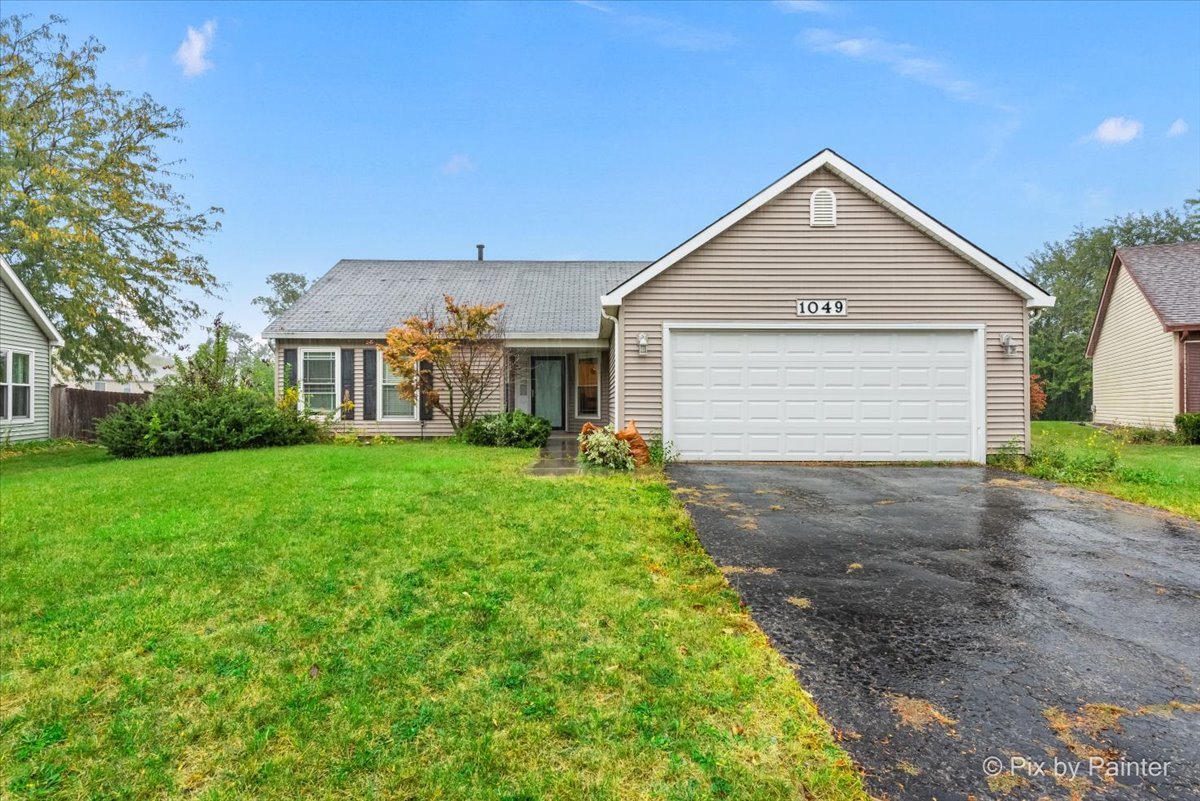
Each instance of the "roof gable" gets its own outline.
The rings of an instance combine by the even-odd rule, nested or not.
[[[638,273],[603,296],[603,306],[619,306],[624,297],[697,250],[819,169],[826,168],[843,180],[862,191],[924,233],[958,254],[967,261],[1024,298],[1028,306],[1037,308],[1053,306],[1054,299],[1027,279],[906,200],[831,150],[826,149],[797,167]]]
[[[64,344],[62,337],[48,317],[20,280],[4,257],[0,255],[0,278],[35,323],[42,331],[52,346],[58,347]]]
[[[1117,248],[1114,252],[1104,284],[1086,351],[1088,358],[1094,355],[1119,269],[1125,269],[1140,293],[1144,296],[1165,331],[1200,329],[1200,241],[1159,245],[1152,245]]]

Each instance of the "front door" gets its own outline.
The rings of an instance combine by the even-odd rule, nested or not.
[[[550,420],[552,429],[561,430],[565,428],[565,360],[561,357],[532,357],[532,414]]]

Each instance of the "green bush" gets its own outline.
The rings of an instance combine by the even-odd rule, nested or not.
[[[97,422],[96,432],[99,443],[114,455],[123,458],[173,455],[270,446],[293,445],[318,441],[327,435],[324,421],[308,417],[296,409],[294,404],[276,403],[270,398],[250,389],[229,387],[206,390],[175,386],[161,389],[148,401],[139,405],[121,404],[111,414]]]
[[[580,434],[579,441],[583,447],[579,458],[586,464],[620,470],[632,471],[635,466],[629,443],[616,437],[616,433],[611,425],[595,430],[587,434]]]
[[[650,460],[650,464],[657,466],[663,466],[678,460],[679,452],[671,441],[664,441],[661,433],[654,433],[647,442]]]
[[[1196,445],[1200,445],[1200,413],[1186,413],[1175,416],[1176,435],[1179,442],[1183,444]]]
[[[551,425],[548,420],[518,410],[510,412],[488,415],[476,420],[461,432],[460,438],[468,444],[495,447],[541,447],[545,445],[550,435]]]
[[[1147,426],[1116,426],[1109,431],[1113,437],[1123,444],[1168,444],[1174,441],[1175,437],[1171,431]]]
[[[1085,484],[1094,483],[1113,476],[1120,464],[1119,451],[1114,442],[1112,447],[1090,449],[1085,451],[1070,451],[1055,446],[1035,447],[1030,454],[1025,472],[1040,479],[1068,483]]]

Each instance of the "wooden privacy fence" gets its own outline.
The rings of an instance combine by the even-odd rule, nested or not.
[[[140,404],[150,397],[149,393],[134,393],[112,392],[69,387],[59,385],[52,387],[51,402],[51,438],[70,438],[90,441],[95,439],[94,421],[107,415],[120,403]]]

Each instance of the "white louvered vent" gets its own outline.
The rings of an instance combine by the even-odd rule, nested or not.
[[[832,190],[823,188],[813,191],[810,200],[810,227],[829,227],[837,225],[836,198]]]

